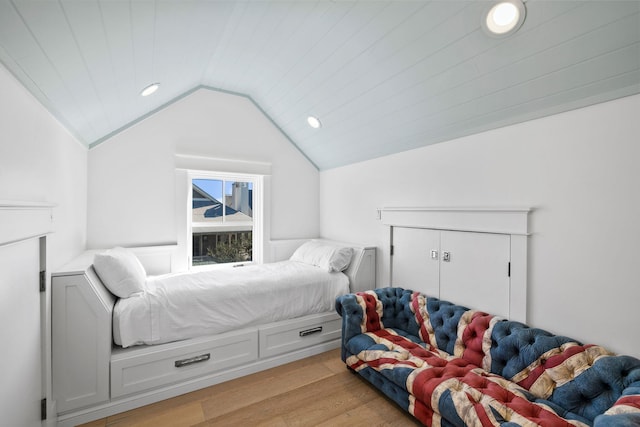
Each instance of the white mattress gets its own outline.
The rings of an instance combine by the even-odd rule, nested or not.
[[[124,347],[140,344],[157,344],[206,335],[216,334],[252,325],[277,321],[334,310],[335,297],[349,292],[349,279],[344,273],[329,273],[319,268],[295,261],[285,261],[274,263],[191,273],[171,274],[148,278],[146,285],[146,292],[117,301],[113,315],[113,331],[115,343]]]

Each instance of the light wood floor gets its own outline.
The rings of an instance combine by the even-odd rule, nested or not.
[[[138,427],[237,426],[402,426],[420,426],[418,422],[358,375],[349,372],[340,358],[339,350],[333,350],[322,354],[190,393],[83,425],[83,427],[132,426]]]

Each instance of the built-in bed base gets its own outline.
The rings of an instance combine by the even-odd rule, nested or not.
[[[112,314],[116,299],[104,286],[92,267],[94,251],[89,251],[52,276],[52,382],[54,405],[58,426],[69,427],[125,411],[317,354],[340,347],[341,319],[335,312],[314,314],[294,319],[253,326],[221,334],[150,346],[136,346],[125,349],[114,345],[112,339]],[[375,248],[361,247],[347,271],[353,292],[372,288],[375,282]],[[162,253],[148,248],[137,254],[144,264],[152,260],[156,265],[156,271],[171,270],[171,259],[162,260]]]
[[[57,425],[61,427],[72,427],[83,423],[102,418],[177,396],[271,368],[338,348],[340,344],[340,338],[332,340],[275,356],[259,359],[236,366],[201,374],[195,377],[175,383],[145,391],[112,399],[104,403],[98,404],[64,413],[58,415]]]

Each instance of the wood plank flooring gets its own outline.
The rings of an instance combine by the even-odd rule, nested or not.
[[[230,426],[376,426],[420,426],[418,422],[358,375],[349,372],[340,358],[340,353],[338,349],[220,384],[150,405],[85,424],[81,427],[181,427]]]

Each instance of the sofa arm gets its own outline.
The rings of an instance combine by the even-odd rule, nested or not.
[[[640,379],[624,389],[622,394],[612,407],[608,409],[605,413],[596,417],[594,421],[594,427],[629,427],[640,426]],[[635,373],[640,374],[640,372]]]
[[[418,335],[419,326],[412,311],[411,306],[413,291],[390,287],[340,296],[336,300],[336,310],[342,318],[342,339],[343,349],[348,341],[355,336],[367,332],[372,332],[384,328],[397,328],[414,335]]]
[[[364,311],[358,302],[356,294],[349,294],[337,297],[335,305],[336,311],[342,318],[341,331],[342,329],[341,356],[342,360],[346,362],[347,355],[346,352],[346,345],[351,338],[362,333],[362,327],[364,316]]]

